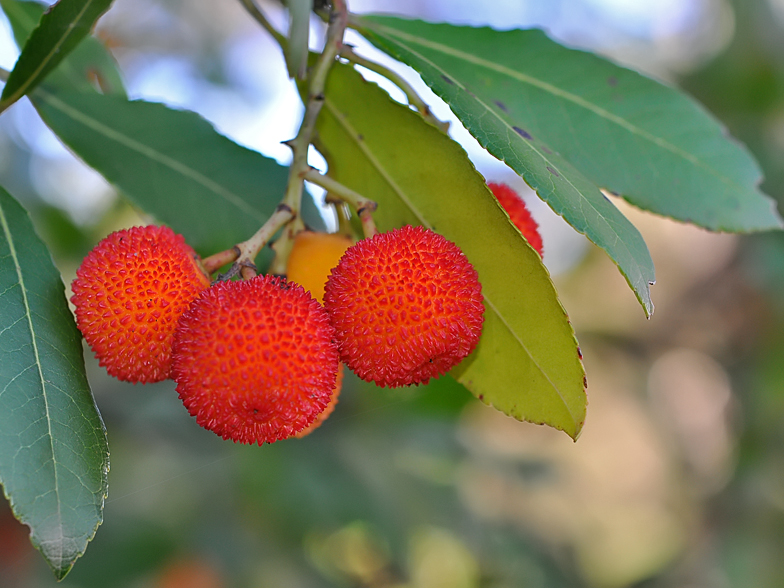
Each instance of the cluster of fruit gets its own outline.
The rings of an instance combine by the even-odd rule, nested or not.
[[[406,226],[353,244],[346,236],[301,232],[289,257],[286,278],[264,275],[247,280],[211,282],[194,250],[168,227],[146,226],[114,232],[99,243],[82,262],[72,286],[77,325],[107,373],[123,381],[147,383],[173,378],[185,407],[201,426],[236,442],[260,444],[311,433],[331,412],[338,399],[344,364],[363,380],[390,387],[424,383],[450,370],[474,350],[482,329],[484,306],[478,274],[457,245],[427,228]]]

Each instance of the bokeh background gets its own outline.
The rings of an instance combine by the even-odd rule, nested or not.
[[[482,151],[455,122],[452,129],[488,180],[506,181],[524,193],[544,231],[545,260],[580,340],[588,376],[589,415],[578,443],[552,430],[508,419],[444,380],[411,390],[380,390],[348,377],[335,414],[311,437],[257,447],[237,446],[199,428],[178,401],[172,382],[148,386],[123,385],[109,378],[86,351],[89,376],[108,431],[111,453],[110,489],[103,526],[62,586],[70,588],[312,588],[329,587],[405,588],[624,587],[732,588],[784,586],[784,234],[724,235],[669,221],[618,203],[646,237],[656,266],[655,315],[648,321],[612,261],[558,219],[509,170]],[[461,0],[349,0],[353,11],[391,11],[428,20],[506,28],[539,26],[567,45],[592,50],[691,92],[754,152],[765,172],[764,190],[784,206],[784,0],[511,0],[488,2]],[[197,111],[227,135],[285,163],[290,153],[280,142],[294,136],[301,110],[276,46],[235,0],[118,0],[96,29],[121,65],[130,95]],[[82,256],[110,230],[150,221],[59,144],[24,100],[0,117],[0,181],[26,205],[68,284]],[[47,587],[57,585],[42,558],[29,546],[27,531],[0,502],[0,587]],[[17,55],[4,20],[0,18],[0,67],[11,68]],[[261,6],[283,27],[283,11],[269,1]],[[450,115],[424,87],[422,92],[443,119]],[[349,39],[367,56],[378,56],[356,35]],[[315,22],[311,42],[317,47],[321,36]]]

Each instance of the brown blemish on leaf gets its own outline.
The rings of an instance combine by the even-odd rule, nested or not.
[[[557,177],[560,177],[560,174],[553,168],[549,166],[547,166],[546,169],[552,174]]]
[[[505,104],[500,101],[496,100],[495,102],[494,100],[495,105],[501,110],[508,113],[507,106],[506,108]]]
[[[516,126],[513,126],[513,130],[518,134],[524,138],[528,140],[532,140],[532,137],[528,132],[521,128]]]

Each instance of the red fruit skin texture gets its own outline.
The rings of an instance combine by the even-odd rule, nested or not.
[[[383,387],[396,387],[424,383],[447,372],[473,351],[480,337],[484,316],[483,298],[477,272],[459,248],[439,234],[422,227],[406,226],[359,242],[349,248],[331,273],[325,289],[324,303],[336,332],[341,360],[359,377]]]
[[[110,375],[123,381],[147,383],[169,379],[171,368],[171,351],[175,327],[180,316],[200,292],[209,286],[209,279],[197,265],[195,251],[185,243],[184,237],[163,226],[146,226],[117,231],[107,236],[87,255],[78,269],[72,288],[77,326],[103,366]]]
[[[312,423],[330,402],[337,378],[338,358],[333,329],[323,307],[300,286],[279,277],[258,276],[248,281],[220,282],[202,293],[182,316],[176,330],[173,352],[173,374],[181,400],[198,424],[224,438],[247,444],[273,442],[291,437]]]
[[[539,253],[540,257],[543,255],[543,244],[538,225],[531,215],[523,199],[509,186],[505,184],[492,182],[487,185],[509,216],[514,225],[518,228],[531,246]]]

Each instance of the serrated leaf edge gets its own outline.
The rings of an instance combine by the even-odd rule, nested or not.
[[[2,226],[4,235],[7,240],[16,271],[19,285],[21,289],[31,340],[40,381],[46,410],[46,418],[52,458],[54,462],[55,492],[58,496],[57,509],[58,524],[62,532],[62,518],[60,509],[58,468],[56,466],[55,452],[52,431],[46,380],[41,369],[41,363],[38,348],[36,330],[33,323],[23,275],[14,243],[13,235],[10,230],[4,209],[0,204],[0,222]],[[42,552],[57,573],[62,573],[62,577],[66,574],[72,564],[66,568],[53,566],[51,555]],[[16,515],[15,504],[12,497],[7,494],[4,486],[4,493]],[[62,554],[60,554],[58,561],[62,561]]]
[[[652,301],[649,287],[655,283],[655,272],[649,277],[645,276],[640,265],[635,263],[633,269],[637,270],[638,280],[642,289],[635,287],[633,279],[613,260],[619,269],[641,305],[647,318],[651,317],[654,311],[654,306]],[[611,231],[610,223],[607,219],[580,191],[569,179],[569,175],[562,172],[562,168],[553,162],[543,153],[533,145],[527,142],[521,143],[536,154],[551,167],[561,173],[562,177],[576,193],[580,196],[580,200],[586,202]],[[431,61],[412,49],[406,48],[412,53],[446,77],[454,84],[467,93],[469,92],[460,82]],[[509,136],[517,137],[516,133],[510,124],[494,110],[474,95],[470,94],[472,98],[486,108],[487,112],[492,113],[506,128]],[[631,259],[635,258],[625,241],[619,240]],[[586,230],[582,230],[569,223],[577,231],[593,241]],[[506,158],[499,157],[502,161],[506,162]],[[534,190],[538,192],[537,187],[531,186]],[[523,178],[529,183],[524,174]],[[477,139],[482,145],[482,140]],[[598,186],[596,190],[600,193]]]
[[[380,30],[393,37],[426,47],[504,75],[543,90],[586,109],[644,139],[680,157],[693,165],[706,171],[724,183],[744,193],[748,189],[735,181],[722,175],[719,171],[708,165],[692,154],[679,148],[668,141],[634,125],[622,118],[576,95],[533,77],[444,45],[365,19],[360,18],[355,20],[363,27]],[[407,45],[407,49],[440,71],[443,71]],[[761,174],[757,166],[758,184],[761,179]],[[495,109],[488,107],[496,116]],[[780,227],[782,221],[778,218]],[[450,80],[456,80],[450,76]]]
[[[365,143],[359,140],[357,132],[340,112],[327,95],[325,99],[325,106],[352,139],[359,148],[372,163],[385,180],[416,217],[422,225],[432,229],[431,225],[427,222],[422,214],[409,200],[397,184],[389,175],[383,167],[368,149]],[[575,426],[575,435],[579,435],[580,424],[559,389],[552,381],[533,356],[525,344],[504,318],[492,301],[485,293],[484,298],[485,303],[489,306],[502,323],[518,342],[537,369],[545,378],[566,408]],[[568,316],[559,301],[558,303],[564,316]],[[572,337],[577,343],[572,330]]]

